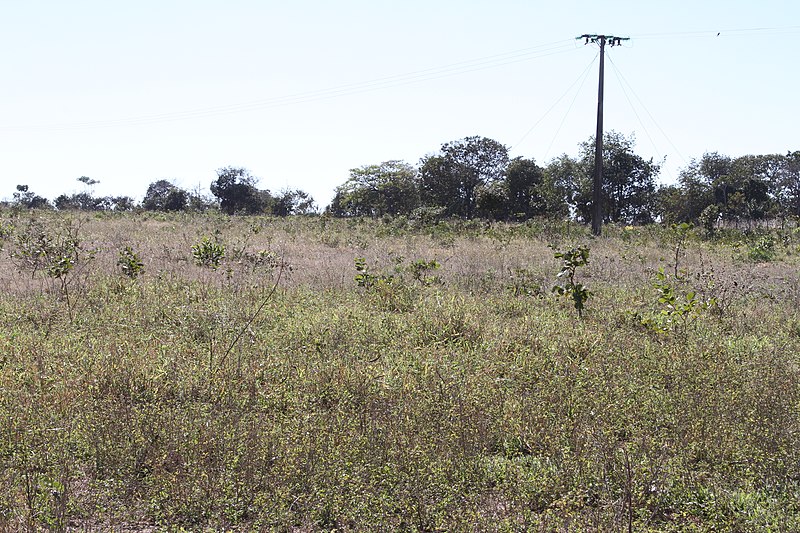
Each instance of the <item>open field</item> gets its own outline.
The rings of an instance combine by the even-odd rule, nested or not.
[[[407,220],[342,220],[319,217],[286,219],[205,215],[27,213],[7,210],[0,217],[0,530],[164,530],[651,531],[800,531],[800,235],[797,229],[747,235],[724,231],[712,239],[685,228],[607,228],[603,238],[590,238],[585,227],[553,221],[514,225],[456,222],[423,225]],[[577,267],[575,277],[592,291],[580,319],[571,299],[551,293],[562,263],[553,254],[583,244],[590,248],[589,265]]]

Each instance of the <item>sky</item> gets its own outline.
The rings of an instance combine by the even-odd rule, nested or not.
[[[81,175],[100,181],[93,189],[95,195],[128,195],[141,200],[151,182],[165,178],[187,189],[207,189],[221,166],[245,167],[259,179],[260,189],[305,189],[323,209],[353,168],[398,158],[414,165],[445,143],[474,135],[492,138],[510,148],[510,156],[532,158],[541,165],[564,153],[575,157],[579,145],[595,133],[599,58],[597,46],[574,38],[585,33],[631,37],[620,46],[606,49],[604,128],[635,136],[637,154],[663,162],[660,182],[672,183],[692,159],[713,151],[732,156],[800,151],[800,46],[800,2],[789,0],[624,1],[452,0],[261,0],[140,0],[132,3],[113,0],[0,0],[0,198],[10,198],[18,183],[47,198],[84,191]]]

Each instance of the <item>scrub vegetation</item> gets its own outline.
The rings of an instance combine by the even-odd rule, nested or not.
[[[5,209],[0,220],[0,530],[489,531],[800,531],[800,232],[789,223],[779,229],[707,230],[686,225],[607,226],[603,237],[591,238],[586,227],[570,222],[425,221],[401,216],[380,218],[228,216],[217,212],[67,212]]]

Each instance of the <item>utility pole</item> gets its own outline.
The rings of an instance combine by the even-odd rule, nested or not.
[[[617,46],[630,38],[609,35],[583,34],[575,39],[585,39],[585,44],[594,43],[600,45],[600,54],[599,77],[595,156],[592,202],[592,233],[597,236],[601,235],[603,214],[602,205],[602,185],[603,181],[602,168],[603,134],[603,110],[604,88],[604,54],[606,42],[611,46]]]

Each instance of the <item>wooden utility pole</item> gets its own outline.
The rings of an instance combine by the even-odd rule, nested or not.
[[[598,93],[597,121],[595,155],[595,163],[592,200],[592,233],[597,236],[601,235],[603,214],[602,203],[602,185],[603,181],[602,168],[603,134],[603,110],[604,88],[604,54],[606,42],[613,47],[621,44],[621,42],[630,39],[608,35],[584,34],[575,39],[585,39],[585,44],[594,43],[599,44],[600,48],[599,82]]]

